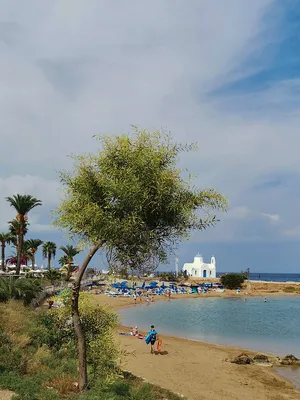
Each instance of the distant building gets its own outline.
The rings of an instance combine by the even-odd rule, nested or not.
[[[209,263],[204,263],[203,258],[200,254],[197,254],[194,258],[194,262],[192,263],[185,263],[182,269],[182,271],[186,274],[191,277],[206,278],[216,278],[216,261],[214,256],[211,257],[211,262]]]

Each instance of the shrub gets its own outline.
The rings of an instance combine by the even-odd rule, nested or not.
[[[245,278],[244,278],[243,274],[237,273],[231,273],[221,276],[221,282],[224,287],[228,289],[236,289],[240,287],[244,282]]]
[[[44,273],[44,277],[50,281],[52,283],[61,279],[62,278],[61,274],[62,276],[61,272],[58,271],[54,269],[50,269]]]
[[[93,306],[88,295],[82,297],[80,304],[82,318],[87,340],[89,370],[94,373],[94,378],[90,384],[91,390],[80,394],[75,384],[77,375],[77,365],[74,332],[70,323],[69,292],[64,292],[62,301],[65,306],[57,309],[36,311],[15,300],[0,304],[0,386],[16,393],[15,400],[80,400],[160,400],[164,399],[179,400],[179,397],[153,385],[145,384],[142,380],[125,373],[121,377],[117,365],[119,352],[113,340],[114,335],[112,331],[118,321],[115,314],[103,308]],[[63,327],[64,332],[60,337],[60,331],[59,327]],[[55,340],[59,342],[59,346],[55,346]]]
[[[115,313],[92,303],[89,295],[82,293],[80,297],[80,302],[79,306],[81,315],[81,320],[85,336],[87,347],[87,357],[88,365],[91,370],[94,379],[101,376],[108,381],[117,371],[117,362],[119,358],[119,351],[115,343],[113,331],[117,324],[118,319]],[[72,322],[71,303],[71,291],[65,291],[55,300],[62,304],[62,307],[53,309],[47,313],[40,316],[40,322],[46,330],[41,333],[40,341],[45,343],[51,348],[56,350],[63,349],[67,349],[71,354],[75,355],[76,349],[76,345],[74,330]]]
[[[297,291],[299,289],[296,287],[286,286],[288,287],[284,287],[283,290],[284,292],[288,293],[292,293]]]
[[[18,279],[4,278],[0,278],[0,302],[6,302],[11,299],[22,299],[25,305],[29,305],[33,299],[35,299],[42,290],[42,288],[39,281],[35,279],[20,278]]]

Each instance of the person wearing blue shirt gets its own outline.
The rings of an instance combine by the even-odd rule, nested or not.
[[[145,337],[146,344],[151,344],[151,354],[155,353],[154,352],[154,346],[157,339],[157,335],[158,335],[157,331],[155,329],[154,325],[151,325],[151,329],[148,332],[148,334],[146,338]]]

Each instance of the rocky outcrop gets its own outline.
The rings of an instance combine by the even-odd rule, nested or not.
[[[241,354],[233,359],[231,362],[236,364],[245,365],[253,363],[253,359],[246,354],[244,353]]]
[[[300,365],[300,360],[296,357],[293,355],[291,354],[286,356],[281,360],[280,364],[283,365]]]
[[[258,354],[254,356],[253,359],[254,362],[262,364],[266,364],[270,362],[269,358],[266,355],[262,354]]]

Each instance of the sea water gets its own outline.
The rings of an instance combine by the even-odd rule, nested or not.
[[[296,273],[266,273],[250,272],[249,279],[252,280],[274,282],[300,282],[300,274]],[[220,272],[216,274],[218,278],[222,275],[226,273],[227,272]]]
[[[245,302],[243,298],[197,298],[181,300],[159,301],[152,303],[148,306],[145,304],[120,310],[124,326],[138,326],[142,330],[147,330],[153,324],[159,333],[190,339],[260,351],[281,356],[292,353],[300,359],[300,297],[269,297],[265,303],[262,297],[251,297]]]

